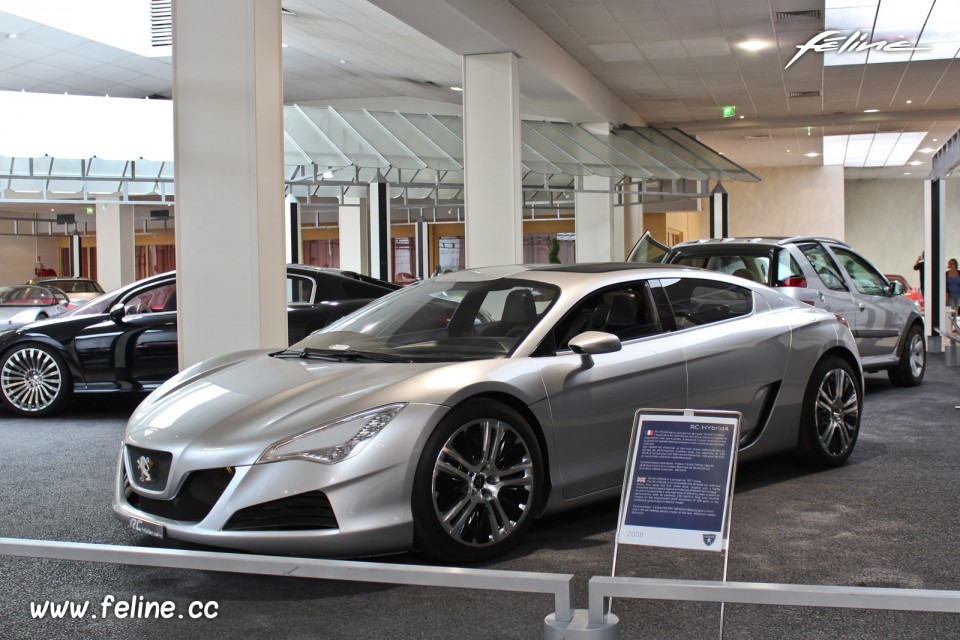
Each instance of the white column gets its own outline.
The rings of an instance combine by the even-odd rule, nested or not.
[[[729,213],[728,194],[719,181],[711,192],[710,199],[710,238],[723,238],[729,236]]]
[[[74,277],[78,277],[82,275],[81,271],[81,257],[83,248],[82,241],[82,236],[78,235],[73,235],[70,240],[70,275]]]
[[[625,206],[623,207],[624,229],[624,259],[628,258],[630,252],[642,236],[644,230],[643,221],[643,206],[640,202],[640,195],[624,195]],[[628,184],[628,190],[639,190],[641,185],[636,183]]]
[[[120,205],[113,203],[97,203],[95,216],[97,245],[96,249],[97,259],[97,279],[106,292],[132,282],[136,279],[135,258],[134,211],[133,205]]]
[[[941,352],[944,346],[938,331],[948,331],[946,319],[946,302],[944,274],[946,269],[944,211],[946,200],[946,184],[944,180],[925,180],[924,185],[924,279],[923,285],[925,302],[924,323],[928,341],[928,351]]]
[[[464,97],[465,218],[466,266],[470,267],[522,263],[522,203],[520,125],[520,100],[518,58],[512,52],[463,56]]]
[[[360,198],[352,197],[344,197],[339,208],[339,220],[340,268],[346,270],[369,275],[369,220],[362,207]]]
[[[595,193],[575,193],[576,262],[583,263],[622,260],[623,232],[623,222],[621,218],[619,225],[615,220],[613,196],[610,192],[612,186],[610,178],[595,176],[584,176],[582,180],[583,189]]]
[[[286,215],[285,220],[286,256],[286,262],[292,264],[299,264],[304,262],[303,257],[303,246],[300,213],[301,208],[298,200],[292,196],[288,195],[285,200]]]
[[[184,367],[210,357],[236,350],[287,346],[285,266],[282,107],[281,0],[173,0],[173,70],[177,204],[176,242],[180,365]]]

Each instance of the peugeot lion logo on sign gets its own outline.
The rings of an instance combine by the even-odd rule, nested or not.
[[[712,546],[715,541],[717,536],[714,534],[702,534],[703,541],[706,546]]]
[[[154,465],[153,461],[148,456],[141,456],[137,461],[137,469],[139,473],[139,479],[141,483],[146,484],[154,482],[150,471]]]

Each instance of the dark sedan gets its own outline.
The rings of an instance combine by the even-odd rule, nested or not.
[[[73,312],[59,318],[31,324],[0,334],[0,397],[7,408],[20,416],[45,416],[57,411],[76,393],[144,392],[154,389],[178,371],[176,296],[176,273],[171,272],[141,280],[101,296]],[[396,289],[395,285],[350,272],[299,265],[287,265],[288,334],[291,344],[369,302]]]

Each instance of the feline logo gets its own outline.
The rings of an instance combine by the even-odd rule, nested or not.
[[[148,456],[141,456],[137,461],[137,469],[139,473],[139,479],[141,483],[147,484],[153,482],[153,478],[150,472],[154,465],[153,461]]]
[[[815,36],[802,45],[796,45],[798,52],[787,64],[784,69],[788,68],[804,54],[809,51],[822,53],[835,50],[837,54],[866,51],[870,49],[887,52],[926,51],[932,48],[927,46],[921,47],[904,40],[889,42],[885,41],[867,42],[868,34],[856,31],[851,35],[847,36],[836,30],[827,30]]]

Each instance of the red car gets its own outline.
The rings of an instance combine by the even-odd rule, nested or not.
[[[896,281],[902,284],[905,292],[904,295],[918,306],[920,313],[924,313],[924,302],[923,293],[917,288],[912,287],[903,276],[894,274],[884,274],[888,281],[892,282]]]

